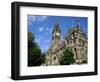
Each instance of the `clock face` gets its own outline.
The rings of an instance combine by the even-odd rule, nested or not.
[[[56,35],[60,35],[60,33],[56,33]]]

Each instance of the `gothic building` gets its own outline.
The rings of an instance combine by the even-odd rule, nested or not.
[[[61,31],[58,23],[57,22],[54,26],[54,28],[52,32],[52,44],[51,46],[46,53],[46,58],[45,56],[46,60],[46,65],[58,65],[60,64],[59,61],[61,57],[62,55],[63,57],[63,51],[68,48],[74,53],[74,55],[75,63],[73,64],[81,64],[89,62],[86,60],[88,60],[87,57],[87,52],[88,48],[87,48],[88,46],[87,37],[80,26],[80,22],[78,21],[77,20],[77,25],[75,27],[71,27],[68,31],[68,32],[65,36],[61,42]]]

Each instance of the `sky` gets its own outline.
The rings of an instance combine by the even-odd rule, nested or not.
[[[76,17],[62,16],[50,16],[36,15],[28,15],[28,32],[32,32],[34,34],[36,43],[37,43],[41,50],[43,52],[47,51],[50,46],[51,48],[52,38],[52,33],[55,23],[58,23],[60,27],[61,33],[61,41],[62,39],[67,33],[69,28],[74,27],[77,25],[77,22],[75,21],[79,20],[80,22],[81,29],[87,34],[88,18],[86,17]]]

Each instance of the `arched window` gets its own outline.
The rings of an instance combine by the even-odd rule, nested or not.
[[[54,55],[54,60],[56,60],[56,57]]]

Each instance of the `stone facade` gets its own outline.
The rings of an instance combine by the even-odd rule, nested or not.
[[[68,35],[67,33],[61,42],[61,37],[60,35],[61,31],[59,27],[59,24],[56,23],[54,26],[54,28],[52,34],[52,45],[48,50],[46,53],[46,57],[45,57],[46,59],[46,63],[44,64],[49,65],[58,65],[60,64],[59,61],[62,55],[63,55],[63,51],[68,48],[71,49],[74,54],[75,64],[81,64],[89,62],[87,61],[88,59],[87,54],[88,46],[87,37],[83,31],[82,30],[80,26],[80,24],[78,20],[77,22],[77,26],[73,27],[68,30]]]

